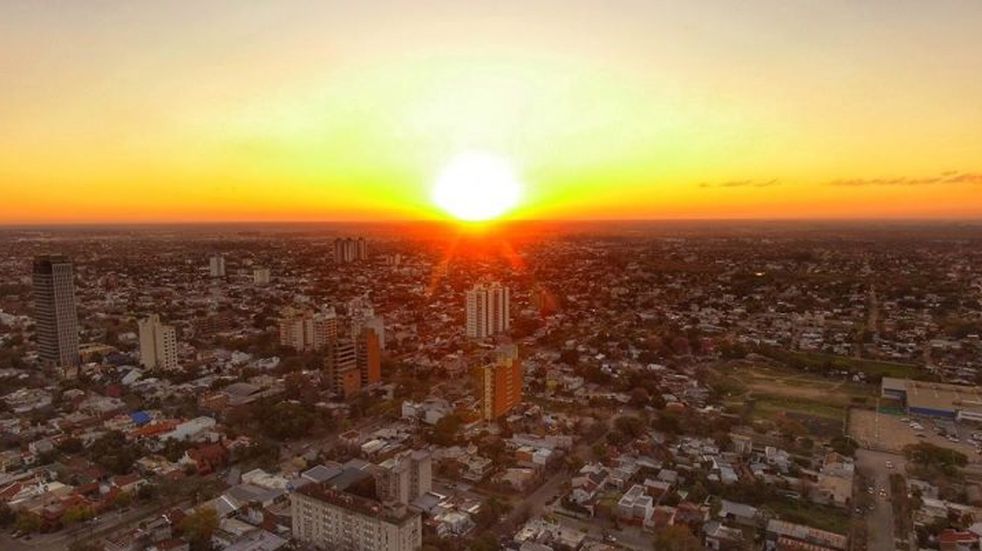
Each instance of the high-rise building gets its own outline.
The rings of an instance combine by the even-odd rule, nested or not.
[[[492,421],[505,415],[522,401],[523,391],[523,372],[516,345],[503,345],[491,352],[484,355],[475,368],[475,375],[481,407],[482,418],[487,421]]]
[[[357,260],[368,260],[368,248],[366,239],[363,237],[359,237],[356,242],[356,256]]]
[[[358,348],[354,339],[346,338],[339,338],[328,345],[325,358],[325,369],[329,386],[332,392],[347,398],[360,391],[362,387],[362,374],[358,364]]]
[[[416,551],[422,547],[422,535],[421,514],[401,504],[390,505],[330,488],[322,484],[313,483],[302,486],[290,496],[293,537],[302,543],[320,549],[328,549],[338,551]]]
[[[265,267],[257,267],[253,269],[253,281],[255,285],[268,285],[271,280],[271,273],[269,268]]]
[[[281,316],[278,322],[280,345],[292,348],[299,351],[321,350],[338,337],[338,318],[332,309],[316,313],[309,310],[303,310],[287,307],[281,312]]]
[[[379,464],[375,472],[376,490],[379,500],[385,503],[397,503],[408,504],[420,496],[432,491],[432,456],[427,450],[412,450],[397,455]]]
[[[70,259],[61,255],[48,255],[35,258],[33,265],[33,293],[35,304],[35,321],[40,360],[46,365],[62,367],[76,367],[80,364],[79,345],[79,329],[76,309],[73,265]]]
[[[357,362],[359,371],[361,375],[361,383],[363,387],[381,382],[381,349],[378,335],[373,328],[367,326],[362,328],[361,333],[356,339],[357,347]]]
[[[385,330],[383,317],[375,314],[374,308],[366,297],[358,297],[349,301],[347,305],[348,316],[350,323],[351,334],[354,337],[360,336],[364,328],[371,328],[375,333],[378,338],[380,349],[385,350]]]
[[[335,262],[339,264],[350,263],[355,261],[367,260],[369,255],[367,241],[362,237],[355,239],[350,237],[344,238],[335,238],[334,247],[334,256]]]
[[[488,285],[478,284],[466,292],[465,298],[466,320],[466,337],[481,339],[501,333],[507,332],[510,328],[510,289],[498,283],[492,283]]]
[[[225,259],[223,255],[212,255],[209,260],[209,275],[213,278],[221,278],[226,276],[226,270]]]
[[[172,370],[178,368],[176,334],[175,327],[161,323],[158,315],[154,314],[138,322],[141,363],[146,367],[152,369],[159,367],[166,370]]]

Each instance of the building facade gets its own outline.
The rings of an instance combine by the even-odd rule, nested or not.
[[[280,345],[292,348],[298,351],[322,350],[337,338],[339,323],[336,314],[332,311],[314,313],[309,310],[300,310],[293,308],[287,308],[282,311],[278,324]]]
[[[350,238],[336,238],[334,244],[334,258],[336,263],[341,264],[350,263],[356,261],[368,260],[368,245],[366,239],[362,237],[356,239]]]
[[[75,299],[74,272],[73,263],[67,257],[60,255],[37,256],[33,264],[33,295],[35,303],[35,321],[40,360],[44,365],[63,367],[76,367],[80,364],[79,347],[79,330]]]
[[[226,276],[226,268],[224,255],[212,255],[209,260],[209,275],[213,278],[220,278]]]
[[[307,484],[291,494],[292,536],[302,543],[326,550],[339,551],[416,551],[422,547],[422,529],[420,512],[410,512],[405,505],[388,506],[376,501],[327,488],[319,484]]]
[[[175,327],[161,323],[158,315],[154,314],[138,322],[141,361],[145,367],[153,369],[158,367],[167,370],[172,370],[178,367],[176,332]]]
[[[432,490],[432,458],[430,452],[423,450],[412,450],[395,456],[379,464],[375,473],[376,489],[379,500],[385,503],[389,502],[407,504]]]
[[[482,418],[486,421],[491,421],[499,418],[507,414],[522,401],[523,393],[523,374],[517,346],[513,345],[499,346],[495,351],[485,356],[475,369],[475,373],[481,406]]]
[[[466,321],[466,334],[468,338],[481,339],[501,333],[507,332],[510,328],[510,292],[509,288],[498,283],[492,283],[488,285],[480,284],[476,285],[466,292],[465,297]]]

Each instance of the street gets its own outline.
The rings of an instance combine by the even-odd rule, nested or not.
[[[868,531],[868,543],[867,550],[872,551],[894,551],[896,547],[894,539],[894,516],[890,501],[891,497],[889,475],[893,473],[904,473],[906,465],[904,457],[896,454],[861,449],[856,452],[856,467],[865,473],[874,489],[874,499],[877,505],[871,512],[867,513]],[[880,489],[885,489],[888,497],[884,499],[879,496]],[[892,461],[894,469],[889,469],[886,465],[886,461]],[[866,488],[860,488],[856,491],[866,491]]]

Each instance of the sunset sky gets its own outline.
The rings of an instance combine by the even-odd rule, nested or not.
[[[430,191],[441,169],[464,151],[488,152],[510,162],[523,187],[516,218],[982,218],[982,1],[826,0],[386,1],[5,1],[0,4],[0,223],[415,219],[441,217]]]

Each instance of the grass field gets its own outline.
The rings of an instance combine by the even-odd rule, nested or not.
[[[763,507],[779,515],[781,519],[840,534],[847,534],[849,530],[849,514],[844,510],[829,506],[820,505],[801,500],[783,499],[768,503]]]
[[[726,402],[737,410],[752,402],[751,416],[755,419],[773,421],[782,416],[786,416],[802,423],[812,435],[829,437],[841,434],[847,411],[851,407],[862,407],[871,406],[875,403],[876,389],[873,385],[855,383],[839,379],[830,379],[817,374],[792,369],[770,366],[742,364],[720,369],[719,388],[725,389],[729,395]]]
[[[904,378],[915,378],[925,374],[924,368],[913,364],[839,356],[810,352],[796,352],[772,350],[765,353],[768,357],[783,362],[793,368],[806,368],[813,370],[820,371],[829,367],[833,369],[864,373],[868,376],[874,376]]]

